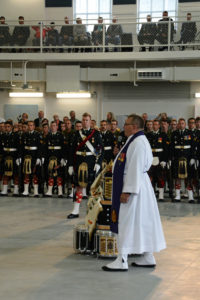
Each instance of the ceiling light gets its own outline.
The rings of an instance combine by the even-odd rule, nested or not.
[[[56,94],[56,98],[91,98],[91,93],[87,92],[81,92],[79,93],[58,93]]]
[[[195,98],[200,98],[200,93],[195,93]]]
[[[19,98],[17,97],[24,98],[38,98],[43,97],[43,93],[34,92],[30,93],[32,92],[23,92],[25,93],[21,92],[10,92],[9,95],[9,97],[12,97],[17,98],[15,97]]]

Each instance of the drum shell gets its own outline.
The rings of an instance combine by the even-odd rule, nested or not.
[[[82,253],[86,252],[89,248],[89,233],[87,228],[83,223],[82,225],[78,225],[74,227],[73,238],[73,247],[76,253]]]
[[[97,254],[97,256],[102,257],[116,257],[118,254],[116,237],[115,236],[111,231],[97,230],[95,235],[94,242],[94,250]]]

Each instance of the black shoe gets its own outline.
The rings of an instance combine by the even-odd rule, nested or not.
[[[82,198],[83,200],[87,200],[88,198],[88,196],[83,196]]]
[[[63,195],[58,195],[58,198],[63,198]]]
[[[130,264],[134,267],[140,267],[151,268],[155,268],[156,266],[156,264],[148,265],[141,265],[134,263]]]
[[[164,202],[164,199],[158,199],[158,202]]]
[[[193,204],[196,202],[193,200],[189,200],[188,203]]]
[[[68,215],[67,218],[68,219],[72,219],[80,217],[79,216],[79,214],[72,214],[72,213]]]
[[[0,194],[1,197],[7,197],[9,195],[7,194]]]
[[[172,199],[172,202],[177,203],[181,203],[181,200]]]
[[[20,197],[20,195],[18,194],[13,194],[12,197]]]
[[[35,195],[32,197],[36,198],[39,198],[39,195]]]
[[[102,269],[103,271],[112,272],[124,272],[129,270],[127,269],[116,269],[110,268],[106,266],[103,266]]]

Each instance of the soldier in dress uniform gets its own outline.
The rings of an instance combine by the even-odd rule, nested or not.
[[[166,174],[165,169],[167,164],[168,158],[168,151],[169,141],[166,133],[160,131],[160,124],[159,120],[154,120],[153,123],[153,131],[146,134],[146,136],[151,146],[153,156],[153,160],[152,165],[149,171],[149,175],[153,186],[155,189],[156,183],[159,191],[159,195],[158,197],[159,201],[164,201],[164,189],[166,177]]]
[[[114,135],[115,141],[117,144],[118,137],[120,133],[120,129],[117,127],[118,123],[117,120],[112,120],[111,122],[111,126],[110,130],[113,135]]]
[[[3,196],[7,196],[8,194],[8,184],[11,179],[15,180],[14,181],[14,188],[13,195],[19,195],[19,170],[21,163],[21,147],[18,133],[12,132],[12,128],[13,128],[12,122],[6,120],[5,125],[5,134],[2,135],[1,144],[2,144],[3,164],[3,185],[1,195]]]
[[[52,192],[54,184],[55,178],[57,183],[58,191],[58,197],[62,198],[63,194],[63,168],[66,166],[67,162],[67,152],[65,148],[64,142],[64,138],[62,133],[58,131],[58,126],[56,122],[52,121],[50,126],[51,130],[51,132],[46,136],[45,143],[45,149],[46,147],[45,156],[45,166],[48,170],[48,188],[47,192],[44,196],[51,197],[52,197]]]
[[[33,185],[34,193],[34,197],[38,197],[38,186],[39,180],[40,168],[42,164],[41,155],[41,145],[40,136],[39,132],[35,131],[35,126],[34,121],[28,121],[28,132],[24,133],[22,136],[22,150],[23,164],[23,168],[22,170],[23,174],[24,190],[22,194],[24,196],[28,196],[29,194],[29,187],[32,182]]]
[[[83,129],[76,132],[73,141],[70,153],[69,160],[69,173],[71,176],[74,172],[74,179],[76,188],[75,197],[74,207],[73,211],[66,217],[70,219],[79,217],[79,210],[80,204],[82,200],[83,194],[83,188],[87,187],[87,191],[89,191],[90,187],[94,180],[95,176],[99,171],[101,167],[103,157],[102,140],[99,131],[90,128],[91,122],[91,115],[85,112],[82,117],[82,121]]]
[[[170,153],[170,164],[172,164],[173,177],[175,180],[175,195],[174,202],[180,202],[181,198],[180,194],[181,184],[181,180],[185,180],[185,185],[188,191],[189,203],[194,203],[193,193],[192,182],[194,175],[193,168],[194,170],[195,160],[194,141],[191,133],[189,129],[186,129],[186,122],[184,118],[180,118],[178,122],[178,130],[174,131],[171,136]]]
[[[125,145],[127,138],[125,135],[124,131],[125,130],[121,131],[117,139],[118,140],[115,140],[114,144],[115,142],[115,144],[113,152],[114,156],[115,157],[123,146]]]
[[[107,164],[112,160],[114,159],[114,153],[113,155],[114,146],[114,142],[115,140],[113,134],[109,131],[107,129],[107,122],[106,120],[102,120],[100,123],[100,133],[102,140],[104,152],[104,159],[103,161]]]
[[[72,124],[70,120],[69,119],[64,123],[65,127],[65,130],[62,132],[64,137],[64,142],[65,148],[67,152],[68,154],[70,150],[70,148],[72,145],[73,138],[76,130],[72,129]],[[66,184],[67,188],[67,193],[70,198],[73,198],[73,188],[71,187],[73,183],[72,182],[72,176],[69,176],[68,172],[65,172],[64,180]],[[71,190],[71,194],[69,196],[69,190]],[[68,165],[66,169],[67,171],[68,167]],[[61,126],[62,128],[62,125]]]

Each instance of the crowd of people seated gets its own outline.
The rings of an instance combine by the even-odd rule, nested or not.
[[[159,47],[157,50],[162,51],[168,48],[167,44],[170,43],[181,44],[185,44],[189,43],[194,42],[197,30],[196,22],[192,22],[192,14],[187,12],[187,21],[182,23],[180,34],[180,41],[174,41],[174,35],[176,32],[173,19],[168,16],[168,12],[164,10],[163,14],[163,18],[159,20],[157,24],[152,21],[151,15],[147,15],[147,22],[142,25],[138,35],[138,40],[140,45],[149,44],[148,50],[153,52],[153,46],[156,40],[163,46]],[[142,46],[140,51],[146,51],[146,47]],[[185,46],[181,46],[181,50],[185,50]],[[170,30],[170,39],[168,39],[169,32]]]
[[[15,45],[20,46],[26,46],[28,39],[32,37],[31,32],[31,28],[35,34],[32,40],[32,46],[41,46],[41,41],[45,51],[55,51],[55,47],[57,47],[56,51],[63,52],[66,50],[68,52],[78,52],[80,47],[81,52],[94,51],[101,51],[104,43],[105,51],[109,51],[110,47],[105,47],[112,44],[116,46],[111,48],[114,51],[120,51],[120,45],[129,45],[131,41],[126,40],[122,42],[122,38],[126,39],[127,33],[124,33],[122,26],[118,22],[117,18],[113,17],[110,25],[104,27],[103,18],[99,16],[97,24],[95,24],[92,31],[88,33],[86,25],[82,23],[82,19],[80,17],[76,18],[76,24],[71,24],[67,15],[64,19],[64,25],[61,26],[60,30],[56,29],[56,23],[51,21],[49,25],[44,25],[39,22],[38,25],[32,26],[28,26],[24,25],[24,17],[20,15],[18,19],[19,25],[15,26],[11,35],[9,26],[5,21],[5,16],[0,16],[0,46],[12,46],[12,52],[16,52]],[[197,27],[196,22],[192,21],[192,15],[188,12],[186,21],[182,23],[180,30],[180,38],[177,42],[173,39],[176,32],[173,19],[168,16],[168,12],[164,11],[161,19],[157,23],[152,21],[151,15],[147,15],[146,22],[142,24],[137,37],[139,44],[142,46],[140,51],[146,51],[146,49],[153,51],[156,40],[161,46],[158,46],[158,50],[161,51],[168,49],[168,43],[173,44],[186,44],[194,42],[197,31]],[[179,48],[185,51],[185,45],[184,45]],[[170,39],[167,38],[170,30]],[[19,53],[23,50],[19,48]],[[35,48],[35,52],[40,49]],[[132,33],[130,39],[132,42]],[[52,45],[54,48],[48,48]],[[67,48],[63,48],[63,46],[67,46]],[[126,46],[123,51],[126,51]],[[86,46],[95,46],[93,47],[88,47]]]
[[[94,30],[90,33],[88,32],[85,24],[82,23],[82,19],[80,17],[76,18],[76,24],[70,25],[67,15],[64,19],[65,25],[61,26],[60,33],[56,27],[55,22],[50,22],[49,26],[42,25],[40,21],[37,25],[31,27],[34,32],[34,37],[32,40],[32,46],[40,46],[41,42],[41,24],[42,26],[42,42],[43,46],[75,46],[75,48],[68,47],[67,50],[69,52],[73,51],[78,53],[79,49],[77,46],[81,46],[82,51],[87,46],[91,46],[93,42],[94,46],[103,45],[103,18],[101,17],[98,18],[98,24],[94,25]],[[25,46],[30,36],[30,27],[24,25],[24,19],[23,15],[18,18],[19,26],[15,26],[11,35],[9,25],[5,23],[5,18],[3,15],[0,19],[0,46]],[[108,27],[105,33],[105,45],[111,44],[119,45],[121,41],[121,36],[123,32],[121,25],[117,24],[117,18],[113,16],[112,24],[108,26]],[[64,51],[63,48],[59,48],[60,53]],[[118,51],[119,49],[115,47],[114,51]],[[16,52],[16,49],[12,49],[13,52]],[[22,49],[19,50],[22,52]]]

